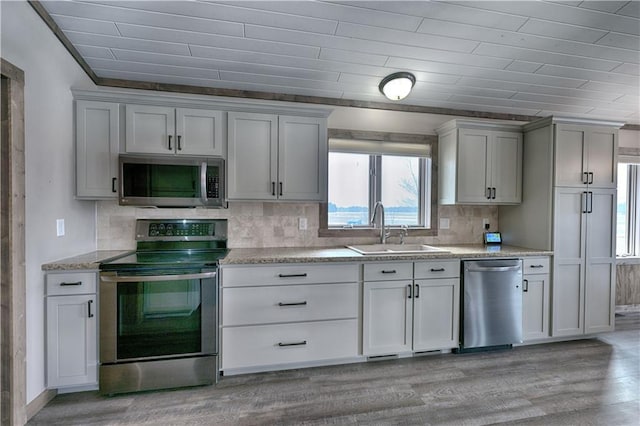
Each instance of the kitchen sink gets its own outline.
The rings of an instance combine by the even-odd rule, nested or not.
[[[405,254],[428,253],[447,253],[450,251],[427,245],[419,244],[369,244],[365,245],[357,245],[347,246],[345,247],[364,255],[384,255]]]

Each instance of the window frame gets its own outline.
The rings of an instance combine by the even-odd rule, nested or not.
[[[616,257],[621,258],[636,257],[640,257],[640,198],[637,193],[640,189],[640,157],[633,157],[621,156],[618,160],[618,168],[624,166],[628,167],[627,178],[627,190],[626,197],[627,205],[625,229],[626,233],[626,246],[623,252],[619,252],[620,248],[616,246]]]
[[[438,137],[434,135],[425,135],[398,133],[363,131],[336,129],[328,129],[328,137],[333,138],[406,143],[413,143],[429,145],[431,152],[429,158],[419,157],[420,176],[424,176],[426,170],[424,165],[430,158],[431,166],[431,172],[427,183],[422,186],[422,192],[419,198],[424,199],[424,203],[419,202],[419,214],[424,218],[426,206],[430,208],[429,228],[425,227],[426,223],[419,226],[409,226],[408,231],[408,236],[437,236],[438,210],[437,196],[438,174],[437,164],[438,152]],[[319,222],[318,237],[379,237],[380,230],[371,226],[347,227],[328,227],[328,202],[320,203],[319,210]],[[372,209],[376,199],[380,197],[381,190],[378,185],[372,184],[372,179],[381,179],[370,175],[369,190],[369,209]],[[375,161],[379,167],[384,153],[370,155],[370,162]],[[391,230],[400,230],[401,226],[391,226]],[[327,158],[329,153],[328,149]]]

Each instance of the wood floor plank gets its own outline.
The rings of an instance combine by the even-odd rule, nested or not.
[[[615,317],[623,323],[618,331],[602,335],[598,338],[519,347],[507,351],[466,354],[440,354],[401,359],[225,377],[215,386],[211,386],[104,397],[92,392],[58,395],[39,413],[30,420],[29,425],[242,425],[479,425],[503,423],[529,425],[637,425],[640,417],[640,312],[625,312],[623,317]]]

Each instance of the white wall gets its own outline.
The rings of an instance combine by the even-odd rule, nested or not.
[[[94,87],[92,83],[75,61],[31,7],[25,1],[13,2],[1,1],[0,5],[1,11],[1,56],[25,72],[26,233],[26,259],[27,295],[26,306],[27,340],[27,402],[31,401],[45,389],[44,302],[44,282],[41,267],[43,263],[77,254],[94,250],[96,246],[95,202],[74,201],[74,159],[73,116],[71,86]],[[66,233],[65,237],[56,237],[55,221],[60,218],[65,219]]]

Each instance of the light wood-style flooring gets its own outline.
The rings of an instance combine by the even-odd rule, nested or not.
[[[520,347],[505,351],[469,354],[444,354],[405,359],[226,377],[216,386],[102,397],[95,392],[59,395],[30,421],[28,425],[196,425],[333,424],[426,425],[430,424],[475,425],[501,423],[535,425],[640,425],[640,312],[626,312],[618,317],[616,331],[594,339]]]

